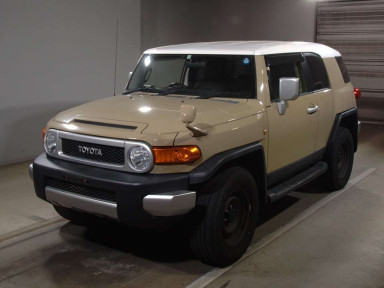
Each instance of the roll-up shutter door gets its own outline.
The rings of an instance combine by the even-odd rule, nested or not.
[[[366,1],[353,1],[317,2],[317,19],[316,34],[317,42],[330,46],[341,52],[349,72],[353,85],[362,89],[363,97],[358,102],[361,117],[366,120],[379,121],[384,121],[384,0],[370,0]]]

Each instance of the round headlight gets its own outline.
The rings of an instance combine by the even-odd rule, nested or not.
[[[135,170],[139,172],[143,172],[149,170],[152,164],[152,159],[153,159],[151,151],[147,148],[143,146],[134,146],[129,150],[129,154],[130,166]]]
[[[53,132],[48,130],[45,135],[44,142],[44,146],[47,153],[53,153],[55,150],[57,146],[57,133]]]
[[[144,172],[148,170],[152,165],[153,157],[150,149],[143,146],[133,146],[129,151],[129,158],[131,166],[133,169],[139,172]]]

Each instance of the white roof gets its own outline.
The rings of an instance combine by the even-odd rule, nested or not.
[[[211,54],[234,55],[263,55],[276,54],[300,52],[312,52],[318,54],[323,58],[326,58],[340,56],[340,53],[332,48],[321,44],[308,42],[294,42],[272,41],[223,41],[221,42],[210,42],[192,43],[167,46],[149,49],[144,52],[144,54]]]

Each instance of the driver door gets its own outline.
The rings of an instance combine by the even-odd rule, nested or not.
[[[305,163],[305,159],[310,157],[315,151],[316,139],[318,131],[319,113],[313,112],[319,104],[319,96],[315,93],[310,93],[308,87],[309,80],[306,79],[305,66],[305,60],[302,54],[286,54],[280,55],[266,56],[266,61],[269,80],[271,102],[271,106],[267,107],[269,132],[268,163],[267,169],[269,182],[289,176],[289,174],[295,173],[301,162]],[[280,114],[277,105],[279,98],[279,79],[283,77],[292,77],[299,78],[300,85],[299,96],[296,100],[286,101],[287,106],[284,114]]]

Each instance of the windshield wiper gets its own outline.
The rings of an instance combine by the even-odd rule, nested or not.
[[[198,97],[196,98],[199,99],[208,99],[212,97],[216,97],[218,95],[214,94],[204,94],[206,95],[201,95]]]
[[[184,94],[189,95],[198,96],[197,99],[207,99],[211,97],[216,97],[214,96],[220,95],[220,92],[209,91],[205,90],[190,88],[182,83],[178,82],[173,82],[175,83],[172,83],[166,88],[157,94],[157,96],[165,96],[171,94],[177,93],[178,94]]]
[[[175,87],[173,88],[167,89],[160,92],[157,96],[165,96],[171,94],[175,94],[175,93],[179,94],[183,94],[188,95],[199,96],[195,99],[207,99],[212,97],[216,97],[223,94],[218,92],[208,91],[192,89],[182,89]]]
[[[206,94],[201,93],[202,95],[196,99],[207,99],[213,97],[223,97],[228,98],[226,97],[235,98],[240,98],[237,96],[243,96],[242,94],[230,92],[210,91],[211,92],[207,91],[206,90]]]
[[[239,98],[235,96],[240,96],[239,93],[231,92],[215,91],[196,89],[190,88],[182,83],[178,82],[173,82],[175,83],[172,83],[164,89],[161,89],[157,96],[165,96],[171,94],[175,94],[175,93],[179,94],[194,95],[199,96],[195,99],[208,99],[214,97],[230,97]]]
[[[144,92],[151,92],[155,93],[160,91],[159,90],[155,88],[153,87],[155,86],[147,86],[149,87],[142,86],[144,87],[140,87],[132,89],[128,89],[123,92],[122,95],[126,95],[131,93],[139,91]]]
[[[200,96],[196,99],[208,99],[213,97],[217,97],[221,95],[223,95],[223,93],[222,92],[210,91],[203,91],[205,92],[200,92]]]
[[[189,88],[185,84],[178,82],[174,82],[169,85],[168,85],[166,89],[162,90],[158,95],[159,96],[163,96],[174,93],[178,92],[182,92],[187,91],[185,90]]]

